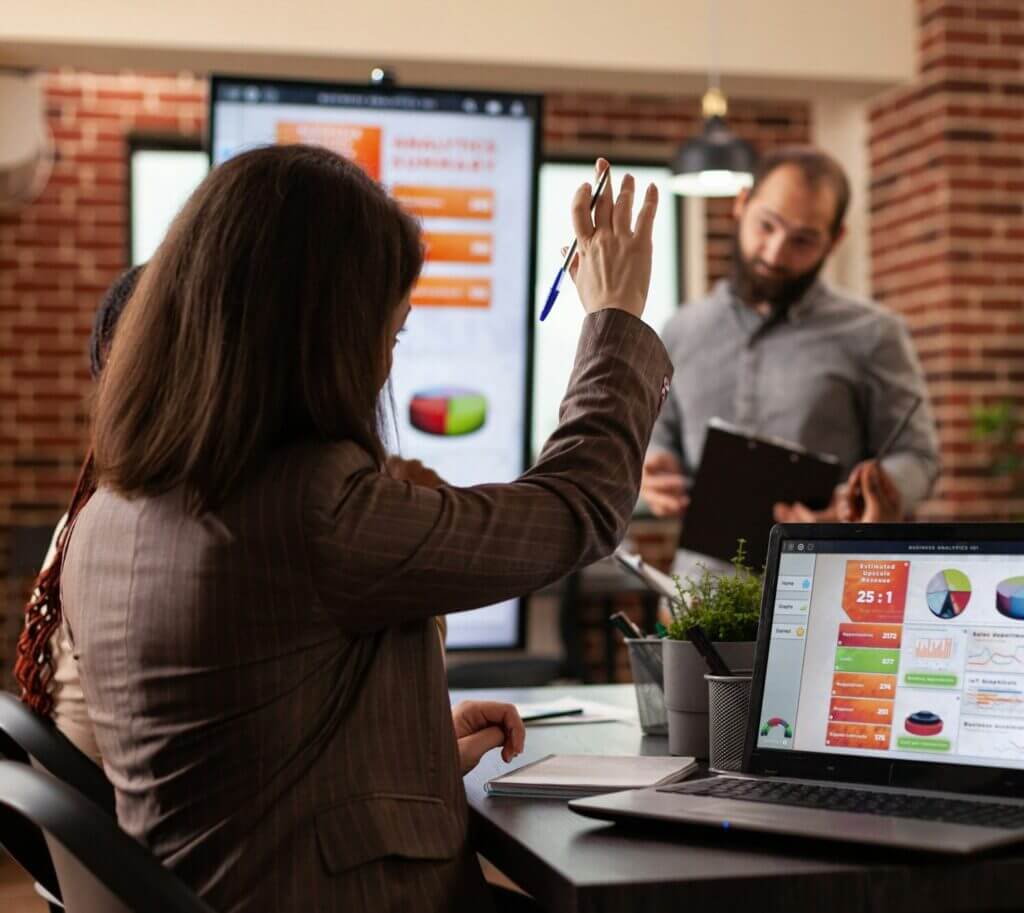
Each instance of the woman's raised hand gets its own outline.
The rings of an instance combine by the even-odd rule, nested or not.
[[[658,203],[657,188],[652,184],[648,186],[634,225],[632,216],[636,181],[626,173],[617,198],[613,198],[611,175],[591,213],[592,186],[584,183],[577,191],[572,204],[573,224],[578,246],[570,271],[585,309],[589,313],[606,308],[619,308],[640,318],[645,307],[651,275],[653,225]],[[597,175],[610,166],[605,159],[597,159]]]

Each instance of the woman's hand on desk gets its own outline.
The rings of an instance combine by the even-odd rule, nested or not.
[[[484,754],[494,748],[503,746],[502,757],[506,764],[523,751],[525,740],[525,727],[514,705],[506,703],[487,701],[462,701],[452,709],[453,724],[457,741],[462,775],[466,775],[477,765]]]

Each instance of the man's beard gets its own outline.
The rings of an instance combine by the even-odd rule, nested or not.
[[[815,282],[827,258],[827,253],[807,272],[798,275],[771,277],[758,274],[755,270],[753,261],[748,261],[743,255],[737,231],[733,236],[732,262],[730,280],[733,293],[741,300],[751,306],[767,302],[774,311],[784,310],[801,298]]]

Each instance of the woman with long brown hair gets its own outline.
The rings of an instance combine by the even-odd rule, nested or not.
[[[513,483],[462,488],[412,484],[386,474],[379,402],[423,257],[418,226],[354,164],[323,149],[293,145],[248,151],[214,170],[192,196],[147,268],[121,322],[101,384],[94,416],[95,491],[70,529],[62,575],[63,602],[104,764],[116,791],[119,822],[220,911],[486,910],[492,903],[466,838],[467,811],[461,776],[487,748],[502,743],[506,760],[522,748],[523,730],[513,708],[489,705],[450,709],[432,614],[472,609],[536,589],[610,552],[623,534],[637,496],[643,454],[672,369],[662,344],[641,319],[649,281],[655,194],[650,188],[632,225],[633,181],[627,175],[617,201],[608,190],[591,216],[587,184],[572,203],[580,254],[572,271],[588,313],[558,427],[534,467]]]

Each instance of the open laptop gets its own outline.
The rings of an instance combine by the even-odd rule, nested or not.
[[[572,800],[570,807],[580,814],[608,820],[651,819],[693,825],[964,854],[1024,840],[1024,524],[790,525],[775,526],[770,537],[743,771],[669,786]]]

